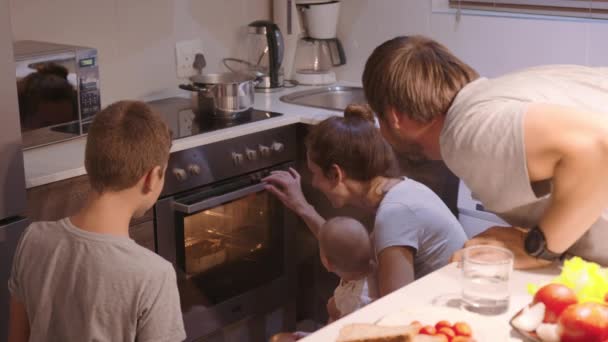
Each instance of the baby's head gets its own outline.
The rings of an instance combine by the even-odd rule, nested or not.
[[[325,223],[320,231],[319,238],[319,242],[321,258],[324,265],[329,271],[334,273],[346,280],[360,279],[371,271],[373,253],[370,238],[368,233],[364,226],[358,221],[354,219],[346,217],[336,217],[329,220]]]

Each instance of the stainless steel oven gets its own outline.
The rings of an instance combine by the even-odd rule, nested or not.
[[[259,315],[285,305],[285,330],[295,321],[295,312],[290,303],[295,300],[293,292],[295,260],[294,249],[294,217],[273,195],[266,191],[260,180],[272,170],[292,168],[295,158],[295,127],[283,127],[171,154],[164,194],[155,206],[157,252],[175,264],[184,318],[189,341],[211,334],[228,325],[252,315]]]
[[[93,48],[36,41],[14,41],[15,73],[18,92],[21,128],[24,148],[29,148],[74,138],[86,134],[89,125],[94,115],[100,108],[99,74],[97,50]]]

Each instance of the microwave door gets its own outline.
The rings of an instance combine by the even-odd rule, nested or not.
[[[43,144],[48,140],[59,140],[63,138],[67,139],[81,134],[78,98],[78,82],[76,74],[76,60],[74,54],[63,54],[52,58],[48,58],[23,61],[18,61],[16,69],[20,119],[24,145],[25,148]]]

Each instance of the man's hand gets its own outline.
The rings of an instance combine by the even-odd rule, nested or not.
[[[506,227],[494,226],[474,237],[465,243],[464,248],[479,245],[488,245],[502,247],[510,250],[514,255],[514,269],[528,269],[544,267],[550,265],[551,262],[533,257],[527,254],[524,248],[524,242],[526,234],[525,230],[515,227]],[[454,254],[451,259],[452,262],[458,262],[462,260],[463,254],[463,248]]]
[[[272,193],[287,207],[296,213],[301,215],[301,211],[310,205],[309,204],[302,193],[301,184],[301,178],[298,172],[294,168],[289,168],[289,171],[272,171],[270,175],[261,180],[266,183],[266,189]]]

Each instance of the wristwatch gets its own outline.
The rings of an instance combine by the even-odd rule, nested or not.
[[[563,255],[560,253],[555,253],[547,249],[547,245],[545,237],[542,231],[538,225],[529,231],[526,236],[524,244],[525,250],[529,255],[538,258],[551,261],[555,261],[561,259]]]

